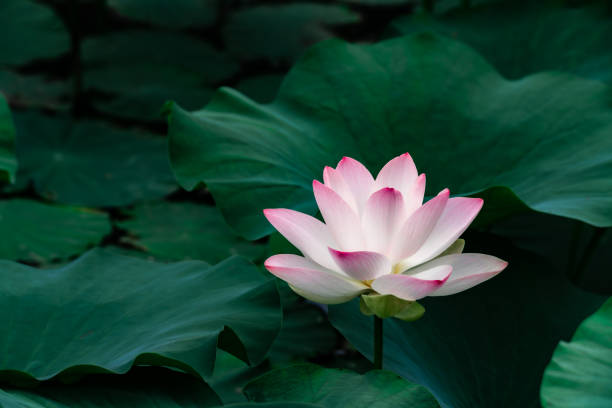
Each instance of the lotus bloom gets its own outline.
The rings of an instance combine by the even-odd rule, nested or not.
[[[457,197],[449,198],[449,190],[445,189],[424,204],[425,174],[419,175],[411,157],[406,153],[388,162],[374,179],[370,172],[358,161],[344,156],[335,169],[326,166],[323,173],[324,184],[314,179],[313,186],[315,198],[325,223],[311,216],[288,209],[265,209],[264,213],[269,222],[304,255],[280,254],[268,258],[265,263],[267,270],[288,283],[295,292],[306,298],[319,303],[334,304],[345,302],[363,293],[376,293],[413,301],[428,296],[451,295],[470,288],[494,276],[506,267],[508,263],[492,256],[474,253],[461,253],[463,246],[458,239],[474,219],[484,203],[480,198]]]

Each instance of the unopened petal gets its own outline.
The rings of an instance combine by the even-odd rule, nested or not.
[[[348,252],[338,251],[329,247],[330,254],[338,266],[349,276],[358,280],[371,280],[383,275],[391,272],[391,264],[388,258],[381,254],[375,252],[363,251]]]
[[[448,280],[438,289],[429,296],[442,296],[454,294],[468,289],[493,277],[505,269],[508,263],[496,257],[488,255],[475,253],[468,253],[464,254],[456,254],[444,256],[437,258],[407,272],[419,273],[419,271],[442,265],[451,265],[453,269],[452,273]]]
[[[313,184],[314,195],[321,213],[339,249],[346,251],[352,251],[364,249],[364,243],[360,220],[358,216],[352,208],[335,191],[315,180]]]
[[[402,193],[405,197],[409,193],[417,178],[418,174],[417,170],[412,158],[408,153],[405,153],[391,160],[381,169],[376,178],[377,184],[381,187],[391,187],[396,189]]]
[[[328,250],[328,246],[334,246],[335,242],[327,226],[316,218],[303,213],[288,209],[265,209],[264,214],[268,220],[276,229],[281,234],[307,257],[311,259],[315,262],[329,269],[338,269]]]
[[[386,255],[390,253],[391,244],[395,241],[396,235],[407,216],[402,195],[399,191],[393,188],[386,187],[374,192],[369,198],[365,206],[362,220],[363,232],[367,246],[369,250],[382,253]]]
[[[381,294],[389,294],[405,300],[417,300],[429,295],[442,286],[447,280],[451,274],[453,268],[449,265],[440,265],[413,275],[397,274],[391,274],[382,276],[373,281],[371,286],[377,292]]]
[[[313,301],[321,303],[332,304],[343,303],[368,290],[367,286],[356,280],[341,275],[333,271],[324,269],[319,265],[301,256],[288,254],[279,254],[271,257],[266,260],[264,264],[267,270],[290,285],[299,294]]]
[[[406,259],[415,254],[428,238],[439,220],[448,201],[449,197],[449,190],[445,189],[436,196],[415,211],[405,222],[394,241],[394,250],[391,257],[395,261]]]
[[[336,171],[341,174],[342,177],[347,184],[355,200],[359,212],[361,212],[370,194],[375,190],[376,186],[374,179],[365,166],[358,161],[348,157],[343,157],[336,167]]]
[[[447,249],[468,227],[474,219],[482,207],[483,200],[479,198],[457,197],[449,199],[438,221],[425,241],[415,253],[408,258],[402,261],[405,268],[415,266],[423,263],[437,256]]]

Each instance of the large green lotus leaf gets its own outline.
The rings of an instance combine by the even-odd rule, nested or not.
[[[170,87],[193,87],[205,84],[214,84],[233,75],[238,69],[236,63],[206,43],[186,34],[138,30],[129,30],[88,38],[83,43],[84,78],[85,86],[95,88],[107,92],[118,92],[129,91],[153,85]]]
[[[384,321],[384,367],[410,380],[425,386],[434,394],[443,407],[463,408],[472,407],[539,407],[539,386],[542,374],[559,340],[568,339],[581,321],[599,307],[605,298],[578,289],[563,277],[564,272],[556,269],[543,258],[514,247],[510,241],[489,234],[472,232],[466,236],[467,252],[489,253],[509,261],[509,267],[494,278],[474,288],[452,296],[428,298],[421,300],[427,312],[420,320],[410,323],[391,318]],[[365,357],[372,358],[372,341],[373,319],[360,314],[358,300],[341,305],[330,307],[330,321]]]
[[[270,352],[270,360],[277,365],[293,360],[302,360],[314,357],[320,354],[331,354],[338,341],[338,336],[321,309],[311,303],[306,302],[292,291],[286,283],[276,280],[283,307],[283,323],[282,328]]]
[[[545,257],[559,270],[564,271],[577,286],[598,293],[612,295],[612,252],[608,249],[612,248],[612,228],[596,228],[577,221],[559,217],[531,212],[517,215],[499,221],[490,227],[489,231],[508,238],[517,246],[537,253]]]
[[[33,262],[44,264],[57,259],[64,259],[70,256],[80,254],[90,247],[99,243],[111,230],[108,214],[85,208],[50,205],[30,200],[18,199],[0,201],[0,234],[3,238],[0,242],[0,258]]]
[[[342,408],[346,407],[361,408],[384,408],[392,406],[404,406],[418,408],[432,408],[440,407],[431,394],[423,387],[406,381],[394,374],[386,371],[375,370],[362,375],[347,370],[329,369],[323,368],[313,364],[301,364],[271,371],[247,384],[244,391],[249,399],[257,402],[298,401],[312,403],[325,408]]]
[[[398,19],[391,26],[391,31],[400,34],[412,33],[426,30],[438,32],[467,43],[478,51],[504,75],[509,78],[520,78],[531,73],[548,70],[561,70],[571,72],[579,75],[612,83],[612,50],[609,45],[612,41],[612,18],[606,11],[606,5],[602,2],[580,7],[560,1],[533,2],[509,0],[495,4],[487,4],[465,10],[457,9],[436,18],[426,15],[415,15]]]
[[[133,19],[149,22],[153,24],[178,29],[192,27],[199,28],[207,26],[213,23],[216,19],[217,7],[217,0],[108,0],[107,4],[120,14]]]
[[[247,362],[256,364],[263,360],[280,329],[281,313],[278,295],[274,282],[265,278],[256,267],[243,258],[233,257],[214,266],[198,261],[161,264],[114,254],[101,249],[94,249],[73,262],[61,268],[43,271],[8,261],[0,261],[0,345],[0,350],[9,350],[0,361],[0,376],[13,381],[32,377],[38,380],[45,380],[61,374],[66,377],[87,372],[126,373],[133,364],[173,367],[205,377],[212,373],[217,345]]]
[[[213,263],[218,262],[232,255],[241,255],[253,260],[262,256],[264,252],[263,245],[252,243],[237,237],[225,222],[218,209],[210,206],[188,202],[161,202],[139,205],[129,211],[130,218],[116,224],[129,233],[124,241],[140,248],[157,259],[166,260],[198,259]]]
[[[551,361],[544,373],[541,389],[541,398],[543,406],[547,408],[604,408],[612,406],[612,298],[610,298],[598,311],[584,321],[578,328],[570,343],[561,341],[555,350]]]
[[[15,176],[17,169],[17,161],[15,155],[15,130],[9,107],[2,93],[0,91],[0,182],[14,182]]]
[[[514,194],[532,209],[577,219],[599,226],[612,226],[612,113],[608,88],[601,83],[557,73],[543,73],[515,81],[505,80],[475,52],[459,42],[427,34],[392,39],[373,45],[351,45],[338,40],[331,40],[310,49],[286,77],[273,104],[259,105],[233,90],[222,88],[205,109],[190,114],[174,104],[168,105],[171,165],[180,184],[189,189],[205,181],[229,223],[244,236],[252,239],[267,235],[272,229],[261,213],[264,208],[285,207],[315,214],[316,208],[311,185],[313,178],[321,178],[324,165],[334,165],[344,155],[354,157],[376,172],[390,159],[406,151],[411,153],[419,170],[427,173],[429,196],[448,186],[454,194],[477,194],[488,188],[500,186],[513,190],[507,194],[491,194],[504,200],[488,199],[484,209],[520,208],[520,202],[507,200]]]
[[[91,206],[119,206],[162,197],[177,188],[169,167],[167,156],[167,143],[166,139],[139,132],[115,128],[101,122],[93,121],[74,122],[67,118],[49,117],[31,113],[22,113],[15,116],[18,134],[17,141],[17,154],[20,164],[18,179],[33,181],[35,190],[45,198],[69,204]]]
[[[34,59],[54,57],[68,52],[70,45],[70,39],[67,31],[63,23],[50,7],[31,0],[1,0],[0,5],[0,64],[20,65]]]
[[[246,60],[261,59],[269,59],[276,62],[293,60],[301,55],[308,46],[334,35],[326,27],[332,25],[353,23],[360,20],[360,16],[346,8],[340,6],[311,3],[305,2],[281,5],[262,5],[243,9],[236,12],[232,15],[223,32],[225,42],[229,51],[238,58]]]
[[[43,383],[32,389],[7,388],[0,391],[0,407],[7,408],[148,408],[152,407],[161,408],[205,408],[218,406],[220,402],[218,397],[207,384],[192,376],[162,368],[152,367],[136,367],[123,376],[101,374],[90,376],[76,384],[65,384],[49,382]]]
[[[43,76],[35,75],[22,75],[9,70],[4,70],[0,69],[0,90],[6,95],[12,106],[31,108],[43,108],[59,110],[68,108],[69,104],[69,89],[67,85],[67,81],[47,81]]]

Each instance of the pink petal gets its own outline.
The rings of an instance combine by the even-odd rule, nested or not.
[[[334,304],[346,302],[361,293],[367,290],[367,286],[356,280],[341,275],[332,271],[325,269],[311,261],[297,255],[285,254],[279,254],[271,257],[266,260],[264,264],[267,270],[290,285],[299,294],[313,301],[328,304]]]
[[[448,189],[444,189],[436,196],[419,208],[406,220],[394,241],[395,247],[392,257],[392,261],[398,261],[409,257],[415,253],[423,244],[428,238],[439,219],[443,211],[447,204],[450,194]]]
[[[315,262],[329,269],[338,269],[327,248],[336,244],[327,226],[317,219],[306,214],[288,209],[265,209],[264,214],[268,220],[284,237],[307,257],[311,259]]]
[[[353,196],[359,212],[361,212],[369,196],[376,186],[372,176],[365,166],[356,160],[348,157],[344,157],[338,164],[336,170],[342,177],[347,184]]]
[[[377,292],[383,294],[390,294],[399,298],[407,300],[417,300],[426,296],[440,288],[447,280],[451,274],[453,268],[449,265],[440,265],[413,275],[395,274],[391,274],[382,276],[373,281],[371,287]]]
[[[365,206],[362,220],[363,230],[368,249],[388,255],[391,244],[395,241],[395,237],[406,217],[406,212],[401,192],[393,188],[387,187],[377,191],[370,196]]]
[[[414,183],[406,192],[402,192],[406,208],[407,214],[412,214],[416,210],[421,207],[423,201],[426,183],[426,174],[422,174],[417,177]]]
[[[383,275],[391,272],[391,264],[388,258],[381,254],[374,252],[365,251],[345,252],[339,251],[329,248],[330,253],[337,264],[347,275],[358,280],[371,280]]]
[[[347,251],[359,250],[364,248],[364,242],[359,217],[351,207],[338,194],[328,187],[315,180],[313,183],[314,194],[320,211],[331,233],[340,249]]]
[[[410,272],[416,272],[441,265],[451,265],[453,269],[452,274],[445,284],[429,295],[432,296],[442,296],[454,294],[468,289],[493,277],[505,269],[508,263],[498,258],[489,255],[473,253],[467,253],[465,254],[456,254],[444,256],[437,258],[409,271]]]
[[[323,172],[323,179],[325,185],[333,190],[351,206],[357,214],[359,212],[358,208],[352,193],[344,179],[340,173],[336,170],[326,165]]]
[[[391,187],[397,189],[406,197],[411,190],[417,178],[418,173],[414,163],[411,157],[408,153],[405,153],[391,160],[381,169],[376,178],[377,184],[381,187]]]
[[[421,264],[439,255],[451,245],[468,227],[481,209],[483,204],[483,200],[479,198],[456,197],[449,199],[438,221],[429,235],[421,247],[411,256],[401,263],[407,268]]]

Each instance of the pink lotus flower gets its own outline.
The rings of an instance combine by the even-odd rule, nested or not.
[[[507,262],[492,256],[474,253],[462,254],[462,241],[456,242],[474,219],[483,205],[483,199],[462,197],[449,198],[449,190],[445,189],[423,205],[425,174],[419,175],[411,157],[406,153],[388,162],[374,179],[368,170],[358,161],[344,156],[335,169],[326,166],[323,173],[324,185],[314,179],[313,186],[315,198],[325,223],[311,216],[288,209],[267,209],[263,212],[271,224],[305,256],[279,254],[266,259],[265,266],[271,273],[288,283],[295,292],[306,298],[319,303],[334,304],[345,302],[365,292],[393,295],[398,298],[411,301],[425,297],[450,295],[470,288],[494,276],[507,266]]]

